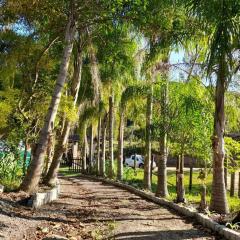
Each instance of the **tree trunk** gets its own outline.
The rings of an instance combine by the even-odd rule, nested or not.
[[[94,137],[93,134],[93,126],[91,123],[90,130],[90,142],[89,157],[89,171],[91,174],[93,167],[93,163],[94,153],[93,138]]]
[[[113,131],[114,113],[114,98],[112,93],[112,96],[109,97],[109,155],[110,159],[109,170],[109,177],[112,178],[114,177],[114,157],[113,140]]]
[[[167,134],[164,134],[164,137],[161,137],[160,142],[160,158],[158,161],[158,178],[157,187],[156,196],[161,197],[166,197],[168,196],[167,179],[167,154],[168,156],[167,149]]]
[[[235,172],[232,172],[231,174],[231,178],[230,193],[230,197],[234,197],[235,191]]]
[[[101,153],[101,118],[99,115],[98,122],[98,132],[97,147],[97,155],[96,170],[96,174],[99,175],[100,175],[100,169]]]
[[[215,105],[214,128],[214,132],[212,138],[213,162],[213,174],[212,189],[210,207],[210,211],[214,211],[218,213],[225,214],[229,212],[229,210],[226,195],[226,191],[224,179],[224,159],[225,155],[224,148],[224,141],[225,119],[224,109],[225,87],[225,68],[224,59],[221,59],[220,61],[216,87],[215,98]]]
[[[94,87],[94,98],[93,103],[94,105],[99,103],[101,98],[101,86],[100,75],[99,71],[98,62],[97,60],[95,48],[94,48],[90,32],[87,29],[88,35],[88,41],[90,64],[91,77],[92,83]]]
[[[54,149],[55,145],[54,134],[51,134],[49,137],[47,149],[46,154],[46,163],[44,169],[43,174],[44,178],[47,174],[51,165],[53,159]]]
[[[227,167],[224,167],[224,181],[226,190],[227,192],[228,182],[228,172]]]
[[[239,175],[238,186],[238,198],[240,198],[240,173],[239,171]]]
[[[149,94],[147,98],[147,102],[146,119],[146,137],[145,142],[146,140],[145,151],[144,172],[144,180],[143,182],[144,188],[151,191],[151,174],[150,170],[151,164],[151,135],[152,113],[152,101],[153,95],[152,97],[153,91],[153,86],[151,85]]]
[[[106,171],[105,164],[105,156],[106,140],[106,129],[107,115],[105,115],[103,120],[102,122],[101,131],[102,141],[101,150],[100,167],[100,176],[104,177],[105,175],[105,169]]]
[[[71,126],[70,122],[66,122],[66,123],[64,127],[63,132],[57,145],[54,152],[53,159],[48,172],[44,180],[44,183],[48,185],[53,186],[56,184],[58,170],[59,168],[60,162],[62,158],[63,154],[66,150]]]
[[[192,185],[193,171],[193,167],[191,164],[190,168],[189,177],[189,192],[193,191],[192,190]]]
[[[23,174],[25,177],[27,166],[26,167],[27,159],[27,151],[28,141],[28,137],[26,137],[24,145],[25,145],[24,153],[23,160],[23,169],[22,167]]]
[[[182,153],[179,157],[179,164],[177,178],[177,197],[176,201],[179,203],[180,202],[185,202],[185,197],[184,180],[184,173],[183,169],[184,165],[184,156]]]
[[[120,117],[118,138],[118,155],[117,174],[117,178],[118,180],[122,180],[123,178],[123,157],[124,139],[124,113],[125,109],[122,109],[120,106]]]
[[[87,128],[85,125],[84,129],[83,138],[83,146],[82,159],[83,163],[82,161],[82,172],[85,173],[87,172],[87,150],[88,146],[87,137]]]
[[[57,176],[57,174],[63,154],[67,149],[68,140],[72,123],[68,120],[66,120],[66,116],[64,116],[64,124],[62,132],[61,130],[61,135],[54,152],[52,162],[49,169],[44,181],[47,185],[55,185]],[[74,61],[74,68],[73,79],[71,89],[71,95],[74,99],[73,104],[73,106],[76,106],[81,81],[82,65],[82,55],[81,42],[79,42],[77,50],[77,56],[75,60]],[[82,109],[83,104],[80,104],[80,105],[78,109],[78,115],[79,115]]]
[[[163,66],[162,72],[163,80],[163,84],[161,87],[161,105],[160,116],[162,119],[160,141],[159,140],[160,146],[160,158],[158,164],[158,178],[156,196],[161,197],[167,197],[168,195],[167,180],[167,160],[168,154],[167,133],[167,126],[168,122],[167,118],[168,99],[168,74],[169,70],[167,66]],[[168,54],[166,58],[167,59],[163,59],[163,63],[167,65],[169,60]]]
[[[201,197],[200,208],[203,212],[207,207],[206,194],[206,186],[204,183],[202,186]]]
[[[75,25],[73,19],[73,14],[70,18],[66,29],[65,40],[66,43],[58,77],[56,83],[54,91],[45,121],[44,125],[40,133],[39,140],[37,146],[37,148],[27,172],[27,173],[20,187],[20,189],[29,193],[36,192],[38,187],[42,171],[42,167],[44,160],[45,155],[47,146],[48,138],[52,131],[54,127],[55,120],[59,105],[63,88],[65,83],[68,71],[69,64],[73,46],[73,41],[75,30]]]

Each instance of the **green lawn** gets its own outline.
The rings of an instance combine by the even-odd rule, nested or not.
[[[199,203],[200,201],[200,195],[201,183],[199,179],[198,178],[198,171],[194,171],[193,174],[193,179],[192,190],[190,193],[188,188],[189,184],[189,172],[186,172],[184,176],[184,181],[186,196],[187,201],[193,203]],[[124,167],[124,181],[129,183],[134,186],[138,188],[142,188],[143,186],[143,169],[138,169],[135,171],[131,168]],[[176,191],[175,186],[176,178],[175,171],[171,170],[169,171],[168,172],[168,184],[169,196],[169,200],[174,200],[176,197]],[[235,197],[230,197],[228,192],[228,199],[230,210],[231,211],[236,211],[240,210],[240,202],[239,198]],[[208,174],[206,181],[207,189],[207,200],[209,204],[210,200],[212,175],[212,174]],[[63,175],[71,177],[79,175],[79,173],[69,171],[68,168],[61,168],[60,171]],[[156,188],[157,180],[157,176],[153,174],[152,191],[155,192]]]
[[[199,173],[197,172],[199,171],[194,171],[193,174],[192,185],[192,189],[190,193],[189,188],[189,172],[185,172],[184,177],[184,184],[185,188],[186,198],[188,202],[197,203],[201,202],[200,201],[201,182],[198,178]],[[125,168],[124,171],[124,181],[126,181],[130,183],[139,188],[143,188],[142,178],[143,180],[143,169],[137,169],[135,173],[132,168]],[[175,171],[169,169],[168,174],[168,181],[169,199],[173,201],[176,197],[176,176]],[[229,206],[231,211],[235,211],[240,210],[240,199],[237,197],[230,197],[228,192],[228,198]],[[206,181],[207,191],[207,198],[208,204],[210,201],[211,188],[212,178],[212,174],[208,174]],[[152,182],[152,191],[155,192],[156,190],[157,181],[157,177],[154,173],[153,175]]]

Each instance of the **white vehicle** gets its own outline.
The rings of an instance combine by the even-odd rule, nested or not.
[[[131,155],[131,157],[130,158],[126,158],[125,161],[125,165],[130,167],[134,167],[134,163],[135,164],[134,162],[136,161],[136,167],[139,168],[143,168],[144,166],[144,159],[142,155],[141,155],[135,154],[137,155]],[[153,160],[153,166],[151,167],[155,168],[156,166],[156,164]]]

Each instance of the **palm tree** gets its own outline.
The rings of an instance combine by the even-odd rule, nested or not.
[[[226,195],[226,190],[224,182],[224,160],[225,156],[224,145],[225,115],[224,111],[225,93],[232,76],[234,65],[234,53],[238,46],[237,45],[239,41],[240,31],[239,23],[240,17],[240,2],[233,0],[222,0],[209,2],[208,0],[190,0],[188,6],[191,13],[199,18],[205,28],[204,31],[206,31],[206,26],[210,27],[209,38],[209,44],[210,48],[207,60],[208,69],[208,75],[215,73],[216,80],[215,95],[215,104],[214,129],[212,139],[213,163],[213,177],[210,210],[220,213],[225,213],[229,212]]]
[[[110,97],[109,98],[109,132],[109,156],[110,159],[109,164],[109,177],[112,178],[113,178],[114,174],[114,154],[113,141],[114,137],[113,134],[114,112],[114,98],[113,91],[111,91],[112,93]]]
[[[145,190],[146,189],[151,190],[151,164],[152,158],[151,141],[151,137],[152,133],[151,129],[152,119],[153,99],[153,86],[151,83],[147,97],[146,114],[146,125],[145,144],[145,152],[144,171],[144,177],[143,182]]]
[[[138,82],[137,84],[128,86],[123,92],[121,98],[121,100],[119,106],[119,113],[120,121],[119,119],[118,138],[118,155],[117,174],[117,179],[122,181],[123,177],[123,159],[124,155],[123,151],[124,147],[124,128],[125,118],[127,103],[131,101],[132,100],[143,97],[147,98],[146,97],[149,91],[149,86],[143,85]]]

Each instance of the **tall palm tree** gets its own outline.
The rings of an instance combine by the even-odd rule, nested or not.
[[[225,96],[225,92],[231,79],[234,66],[234,54],[235,50],[239,49],[239,44],[240,28],[239,24],[240,16],[240,2],[233,0],[222,0],[216,1],[200,0],[190,0],[188,3],[189,11],[201,21],[206,31],[208,26],[210,28],[209,35],[209,44],[210,48],[207,60],[208,69],[208,75],[215,73],[216,82],[215,93],[215,104],[214,129],[212,139],[213,163],[213,173],[212,192],[210,209],[219,213],[225,213],[229,212],[226,195],[226,190],[224,182],[224,160],[225,156],[224,145],[225,115],[224,110]]]

